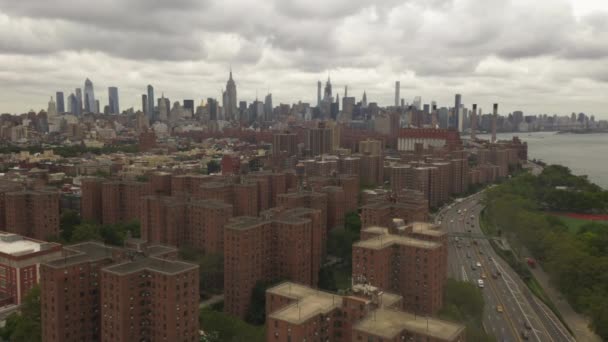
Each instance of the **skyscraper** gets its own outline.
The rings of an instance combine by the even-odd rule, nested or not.
[[[154,116],[155,105],[154,103],[155,99],[154,94],[154,89],[152,85],[148,85],[147,88],[147,109],[146,114],[149,120],[153,122]]]
[[[491,131],[492,135],[491,136],[491,142],[494,143],[496,142],[496,133],[497,125],[498,109],[498,105],[499,104],[495,103],[493,105],[493,111],[492,120]]]
[[[64,97],[64,93],[59,91],[57,92],[56,93],[56,98],[57,110],[59,113],[63,113],[65,112]]]
[[[274,120],[273,115],[273,111],[272,94],[270,93],[265,96],[264,107],[265,120],[270,121]]]
[[[224,103],[224,109],[225,117],[224,119],[228,121],[235,119],[237,111],[237,92],[236,85],[233,79],[232,74],[232,70],[230,70],[229,79],[226,85],[226,103]]]
[[[462,132],[463,126],[462,114],[461,107],[461,94],[456,94],[455,96],[455,100],[454,113],[457,124],[457,128],[459,132]]]
[[[142,94],[142,112],[144,112],[145,113],[147,118],[149,119],[148,112],[148,101],[147,96],[146,94]]]
[[[328,100],[332,99],[332,87],[331,82],[329,76],[324,89],[324,100]]]
[[[75,115],[79,115],[77,114],[78,106],[78,99],[74,93],[73,93],[68,96],[68,112],[69,112]]]
[[[85,112],[96,112],[96,106],[94,92],[93,84],[88,78],[85,80],[84,95],[84,100]]]
[[[116,87],[109,87],[108,89],[109,103],[109,110],[110,114],[120,114],[119,105],[118,88]]]
[[[321,103],[321,91],[322,85],[321,81],[318,81],[317,84],[317,107],[320,107]]]
[[[395,84],[395,103],[395,107],[399,107],[400,97],[400,81],[396,81]]]
[[[47,118],[51,118],[57,116],[58,112],[57,114],[56,104],[53,100],[52,96],[49,102],[48,101]]]
[[[188,99],[184,99],[183,102],[183,107],[184,111],[188,111],[190,112],[189,116],[192,116],[194,113],[194,100]]]
[[[368,107],[366,91],[365,90],[362,97],[362,101],[361,104],[363,108],[367,108]]]
[[[81,88],[76,88],[75,91],[75,95],[78,102],[75,111],[73,107],[73,114],[78,116],[82,114],[83,105],[83,101],[82,92]]]

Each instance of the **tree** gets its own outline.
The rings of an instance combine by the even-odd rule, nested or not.
[[[221,167],[218,161],[216,160],[210,160],[207,164],[207,172],[208,174],[217,173],[221,171]]]
[[[92,240],[103,240],[100,233],[100,229],[98,225],[90,223],[85,223],[79,225],[75,227],[70,240],[69,241],[70,243],[74,243],[87,241]]]
[[[13,313],[7,318],[5,327],[0,329],[0,335],[3,339],[16,342],[28,342],[41,341],[41,317],[40,294],[40,287],[36,284],[28,293],[24,298],[21,308],[21,313]]]
[[[271,287],[279,283],[282,280],[273,280],[269,281],[257,281],[255,286],[252,291],[249,308],[246,317],[245,321],[251,324],[258,325],[262,325],[265,323],[266,313],[265,307],[266,297],[266,290]]]
[[[70,210],[66,210],[61,214],[60,223],[60,229],[61,231],[60,236],[63,240],[67,241],[71,241],[73,231],[77,225],[81,224],[81,220],[80,216],[77,211]]]
[[[263,327],[254,326],[225,313],[212,310],[208,308],[204,308],[200,310],[200,328],[211,335],[210,341],[235,342],[247,341],[256,342],[261,342],[265,341],[265,332]]]

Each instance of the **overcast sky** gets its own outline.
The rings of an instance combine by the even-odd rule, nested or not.
[[[486,111],[494,101],[500,103],[501,115],[520,108],[526,113],[558,113],[585,112],[608,120],[608,0],[383,0],[109,0],[87,1],[63,0],[0,0],[0,112],[18,113],[45,108],[50,97],[58,90],[64,91],[66,97],[88,77],[94,82],[96,96],[107,105],[107,86],[119,86],[121,109],[142,107],[140,98],[147,84],[153,84],[158,97],[162,92],[173,101],[189,98],[199,101],[210,96],[219,98],[232,64],[239,100],[253,101],[257,92],[261,99],[270,88],[275,103],[316,102],[316,80],[326,81],[329,71],[335,91],[342,96],[345,83],[349,85],[349,95],[359,99],[365,89],[369,100],[388,105],[394,102],[394,81],[401,80],[401,95],[408,102],[420,95],[424,104],[436,99],[439,105],[453,105],[453,94],[461,93],[465,104],[477,103]]]

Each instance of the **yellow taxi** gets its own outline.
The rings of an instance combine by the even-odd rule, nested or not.
[[[497,305],[496,308],[497,312],[501,313],[503,312],[503,308],[502,305]]]

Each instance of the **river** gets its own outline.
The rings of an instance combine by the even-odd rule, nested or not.
[[[554,132],[535,132],[533,133],[505,133],[497,134],[497,138],[500,140],[510,139],[514,136],[519,136],[520,139],[528,143],[528,159],[539,159],[548,164],[558,164],[563,165],[571,169],[574,174],[581,175],[587,175],[590,180],[608,190],[608,133],[586,134],[557,134]],[[489,135],[485,134],[478,136],[483,139],[488,139]]]

